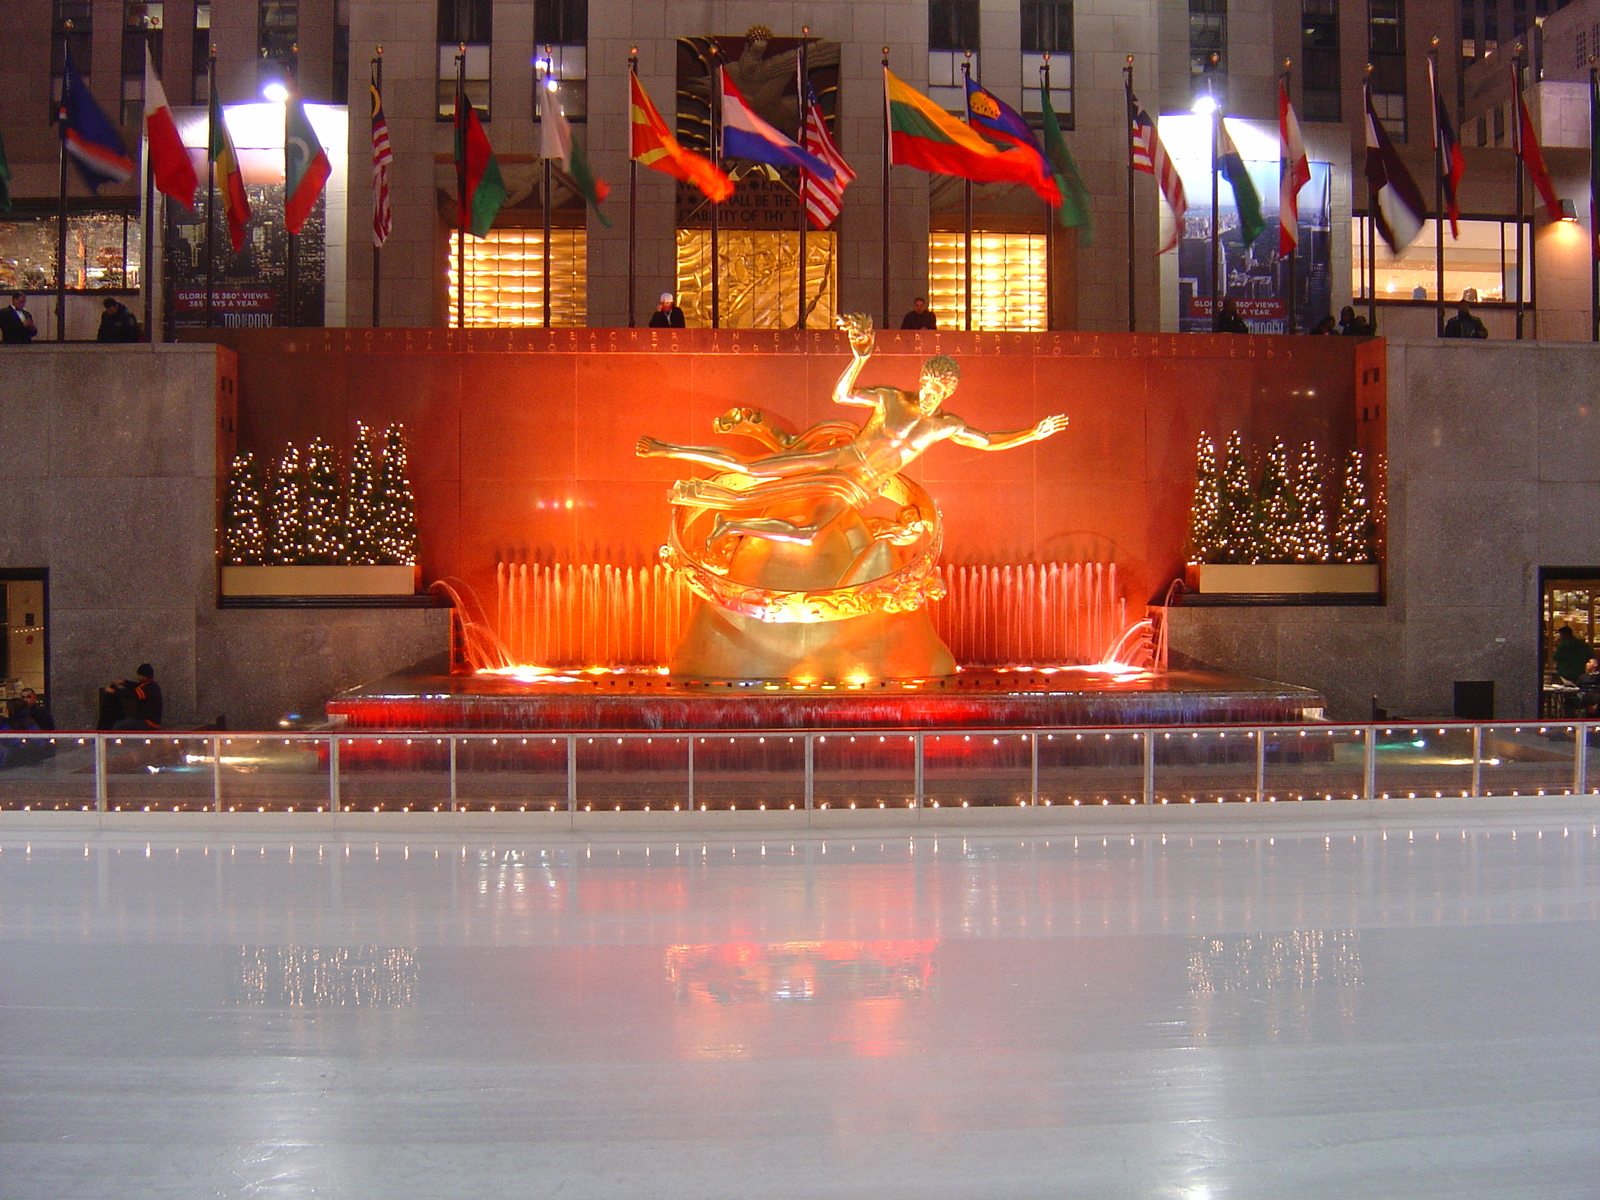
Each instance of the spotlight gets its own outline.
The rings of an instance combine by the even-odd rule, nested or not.
[[[262,92],[264,99],[271,103],[282,104],[287,101],[289,94],[285,84],[273,80],[263,87]]]

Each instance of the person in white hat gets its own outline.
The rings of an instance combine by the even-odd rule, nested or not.
[[[674,294],[670,292],[663,292],[659,298],[658,310],[649,319],[649,326],[655,328],[685,328],[684,312],[676,306]]]

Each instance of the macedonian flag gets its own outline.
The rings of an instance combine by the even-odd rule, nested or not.
[[[714,162],[681,146],[670,131],[638,81],[637,75],[630,72],[631,102],[630,116],[631,138],[630,156],[644,165],[695,185],[710,201],[720,202],[732,195],[735,187],[729,178]]]

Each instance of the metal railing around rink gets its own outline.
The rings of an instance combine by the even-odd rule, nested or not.
[[[1600,793],[1600,724],[1570,722],[1390,724],[1000,729],[699,731],[186,733],[0,733],[0,810],[111,812],[659,812],[1248,803],[1407,797],[1556,796]]]

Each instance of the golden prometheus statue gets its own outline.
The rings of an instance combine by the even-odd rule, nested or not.
[[[925,606],[945,593],[936,569],[943,533],[938,509],[920,486],[900,473],[932,446],[946,440],[978,450],[1006,450],[1051,436],[1066,426],[1066,416],[1052,414],[1028,430],[987,434],[942,407],[959,382],[959,366],[946,355],[926,360],[916,393],[885,385],[858,387],[857,378],[874,350],[870,317],[851,313],[836,321],[849,340],[853,358],[833,389],[834,402],[872,410],[865,422],[827,421],[803,432],[757,409],[734,408],[715,421],[716,432],[750,437],[766,448],[748,456],[709,446],[678,446],[643,436],[636,453],[700,464],[717,472],[709,479],[680,479],[672,489],[673,520],[663,556],[701,600],[669,669],[690,678],[851,682],[934,677],[953,673],[956,664],[929,622]]]

